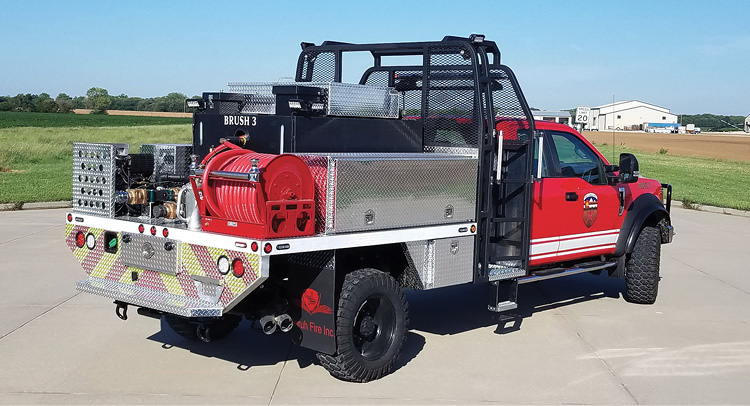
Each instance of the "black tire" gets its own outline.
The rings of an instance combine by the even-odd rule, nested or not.
[[[658,292],[661,242],[660,234],[657,228],[648,226],[642,229],[638,236],[633,250],[627,262],[625,278],[626,286],[625,299],[630,302],[641,304],[653,304],[657,297]]]
[[[332,376],[342,380],[356,382],[366,382],[381,378],[392,371],[399,357],[406,338],[406,329],[408,325],[408,306],[404,292],[394,279],[390,275],[374,269],[361,269],[346,275],[340,297],[336,323],[336,337],[337,351],[336,355],[317,354],[319,360]]]
[[[237,315],[225,315],[220,318],[208,322],[202,323],[203,327],[208,328],[208,335],[211,340],[217,340],[225,337],[237,327],[242,319],[242,317]],[[198,328],[201,324],[193,322],[189,319],[177,316],[169,315],[164,315],[164,319],[171,329],[181,336],[190,340],[199,341],[203,341],[198,334]]]

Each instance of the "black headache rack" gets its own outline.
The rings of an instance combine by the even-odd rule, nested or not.
[[[475,282],[494,281],[500,288],[514,290],[515,286],[501,286],[504,282],[528,274],[532,167],[535,132],[533,117],[513,72],[500,63],[500,53],[496,44],[479,35],[466,38],[447,36],[442,41],[402,43],[356,44],[327,41],[319,45],[303,43],[293,83],[237,84],[237,93],[204,93],[194,118],[194,152],[202,157],[224,137],[247,136],[246,148],[265,153],[302,152],[444,152],[472,154],[478,156],[477,197],[477,242],[475,246]],[[344,55],[351,52],[370,52],[373,64],[362,73],[358,84],[342,84]],[[348,105],[377,95],[378,88],[384,94],[383,109],[375,113],[360,114],[380,102],[354,108]],[[503,140],[496,136],[496,126],[500,121],[514,122],[521,131]],[[388,64],[400,59],[421,60],[418,64]]]

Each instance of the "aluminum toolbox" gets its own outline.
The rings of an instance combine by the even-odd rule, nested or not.
[[[316,183],[316,233],[331,234],[466,222],[474,221],[476,206],[477,158],[473,156],[429,153],[360,153],[354,154],[299,155],[310,167]]]
[[[229,92],[245,94],[245,98],[241,112],[245,114],[276,114],[276,96],[273,92],[273,86],[295,86],[317,87],[323,89],[325,102],[325,114],[331,116],[383,118],[398,118],[399,109],[398,98],[398,93],[394,88],[335,82],[279,82],[273,83],[233,82],[228,84]]]

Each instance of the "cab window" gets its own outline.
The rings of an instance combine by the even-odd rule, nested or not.
[[[548,139],[552,141],[552,154],[553,164],[556,168],[559,177],[577,177],[593,184],[601,184],[606,183],[601,162],[596,153],[577,137],[571,134],[563,132],[550,132]]]

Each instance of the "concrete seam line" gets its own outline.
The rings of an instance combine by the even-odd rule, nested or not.
[[[289,348],[286,355],[280,372],[277,378],[277,380],[272,391],[271,395],[270,395],[268,404],[269,406],[273,403],[273,399],[285,367],[289,359],[289,355],[291,354],[293,348],[293,344],[290,344]]]
[[[76,292],[74,295],[53,306],[35,317],[25,322],[21,325],[7,333],[1,336],[0,335],[0,340],[19,330],[24,327],[30,323],[34,321],[51,311],[62,305],[80,294],[82,292]]]
[[[597,352],[589,342],[575,329],[573,324],[566,314],[564,313],[558,308],[555,314],[560,316],[564,319],[567,326],[579,339],[583,343],[602,365],[604,365],[611,375],[621,387],[631,398],[638,405],[640,403],[621,378],[605,360],[599,356]],[[541,289],[536,288],[537,292],[548,301],[550,298],[545,295]]]
[[[746,291],[743,289],[736,286],[731,283],[724,280],[706,272],[701,269],[691,265],[671,256],[667,256],[671,259],[697,271],[707,276],[725,284],[746,294],[750,295],[750,292]]]
[[[48,228],[22,236],[17,237],[7,241],[4,241],[0,242],[0,245],[2,245],[22,239],[28,237],[48,231],[58,227],[62,226],[62,223],[61,225],[57,225],[51,226]]]

